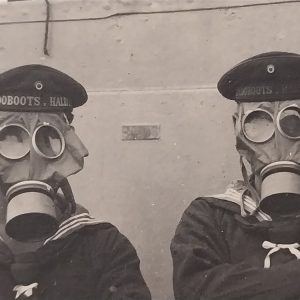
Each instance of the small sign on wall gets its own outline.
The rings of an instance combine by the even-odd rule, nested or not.
[[[142,124],[144,125],[141,124],[137,125],[122,125],[122,140],[156,140],[160,139],[160,124],[146,124],[148,125]]]

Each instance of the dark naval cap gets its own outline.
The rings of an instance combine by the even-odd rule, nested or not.
[[[83,86],[66,74],[58,70],[44,65],[33,64],[17,67],[0,74],[0,111],[42,111],[55,112],[59,111],[70,112],[75,107],[83,105],[87,100],[87,93]]]
[[[220,93],[226,98],[240,102],[282,101],[300,99],[300,55],[292,53],[282,52],[268,52],[250,58],[243,61],[224,74],[219,81],[217,86]]]

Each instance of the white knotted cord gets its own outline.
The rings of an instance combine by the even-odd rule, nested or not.
[[[263,248],[266,249],[270,249],[264,261],[264,268],[270,268],[271,262],[270,256],[281,249],[287,249],[289,250],[291,254],[295,255],[297,259],[300,259],[300,251],[296,248],[300,248],[300,244],[299,243],[287,244],[276,244],[268,241],[264,241],[262,245]]]
[[[22,295],[29,297],[33,295],[33,289],[37,288],[38,287],[38,283],[33,283],[31,284],[26,286],[22,285],[16,285],[13,289],[14,293],[15,291],[16,293],[15,299],[17,299]]]

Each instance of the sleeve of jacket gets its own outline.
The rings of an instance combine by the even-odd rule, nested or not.
[[[0,264],[0,299],[1,299],[5,300],[14,299],[13,292],[13,286],[14,288],[13,280],[10,274],[10,270],[9,268],[5,266]]]
[[[255,267],[246,259],[242,263],[234,264],[230,263],[230,255],[223,236],[215,217],[213,210],[207,202],[197,199],[190,206],[183,215],[171,244],[171,250],[174,268],[173,271],[173,280],[175,300],[226,299],[298,299],[300,295],[300,261],[292,261],[288,263],[275,266],[269,269]]]
[[[140,262],[136,250],[126,237],[119,232],[116,227],[112,226],[106,230],[105,236],[105,245],[102,245],[104,241],[102,237],[101,254],[102,258],[105,257],[105,261],[103,265],[102,274],[98,282],[97,289],[97,296],[102,300],[150,300],[151,298],[150,292],[144,280],[140,270]]]
[[[11,275],[10,271],[10,267],[9,267],[13,260],[11,251],[9,249],[0,238],[0,299],[1,299],[5,300],[14,299],[13,294],[14,281]]]

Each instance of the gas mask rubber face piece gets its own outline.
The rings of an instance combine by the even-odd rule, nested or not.
[[[42,239],[54,233],[58,227],[59,211],[58,207],[62,198],[56,193],[60,187],[66,198],[73,196],[68,182],[67,177],[80,171],[83,167],[84,157],[88,155],[87,150],[75,133],[73,127],[69,125],[64,113],[20,112],[1,112],[0,117],[0,175],[3,191],[6,195],[7,209],[6,216],[6,230],[7,234],[17,240],[24,241],[33,241]]]
[[[236,147],[242,159],[245,159],[250,165],[252,175],[254,175],[256,188],[259,195],[258,203],[261,209],[267,213],[274,216],[279,216],[300,213],[300,100],[289,100],[285,101],[261,102],[246,102],[238,103],[237,113],[234,115],[236,140]]]

